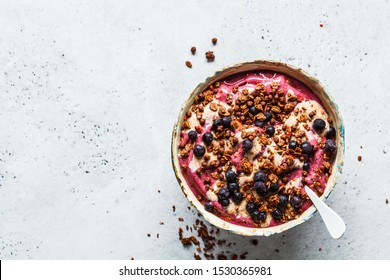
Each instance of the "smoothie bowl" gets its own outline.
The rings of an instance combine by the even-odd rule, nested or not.
[[[336,105],[320,83],[300,69],[280,62],[266,61],[255,61],[235,65],[224,69],[197,86],[183,106],[173,130],[172,141],[172,162],[177,179],[186,197],[203,216],[207,220],[214,225],[241,235],[268,236],[275,233],[279,233],[302,223],[311,217],[316,210],[304,190],[304,186],[308,186],[324,201],[333,189],[342,166],[344,149],[344,128]]]

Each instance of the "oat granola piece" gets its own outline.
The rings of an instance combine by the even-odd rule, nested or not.
[[[196,53],[196,48],[194,45],[193,48],[192,46],[190,50],[193,55]]]
[[[185,63],[188,68],[192,68],[192,63],[190,61],[186,61]]]
[[[207,61],[210,62],[214,61],[215,57],[214,52],[212,51],[207,51],[205,54]]]

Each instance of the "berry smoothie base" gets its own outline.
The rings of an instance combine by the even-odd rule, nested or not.
[[[307,87],[299,81],[281,73],[266,71],[251,71],[230,76],[213,84],[196,96],[193,103],[182,121],[178,151],[179,162],[182,174],[191,190],[206,210],[231,223],[248,227],[272,227],[295,219],[312,205],[304,190],[305,184],[320,196],[324,191],[331,172],[336,153],[336,131],[332,125],[332,121],[317,96]]]

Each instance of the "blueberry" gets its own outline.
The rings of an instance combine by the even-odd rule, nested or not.
[[[228,189],[230,193],[233,193],[238,191],[239,189],[239,187],[237,183],[229,183],[228,185]]]
[[[291,206],[297,209],[301,207],[303,203],[303,201],[301,197],[297,195],[293,195],[290,199],[290,202]]]
[[[271,214],[274,219],[277,220],[281,219],[283,215],[283,213],[281,209],[278,208],[271,213]]]
[[[222,206],[226,206],[225,207],[229,205],[230,203],[229,199],[221,199],[218,201]]]
[[[225,174],[225,175],[227,182],[232,183],[232,182],[236,182],[237,178],[237,174],[232,170],[230,169],[226,171]]]
[[[266,122],[261,122],[263,121],[256,120],[254,123],[254,125],[262,128],[266,125]]]
[[[224,128],[229,128],[231,124],[231,123],[232,120],[230,116],[224,116],[222,119],[222,124]]]
[[[212,128],[215,132],[219,126],[222,126],[222,119],[218,119],[214,120],[212,127]]]
[[[276,183],[272,183],[270,184],[269,189],[271,192],[275,192],[279,190],[279,185],[280,187],[278,180]]]
[[[272,126],[268,126],[265,131],[267,135],[268,134],[269,136],[273,136],[275,133],[275,128]]]
[[[214,207],[212,203],[209,201],[210,202],[206,202],[204,205],[205,210],[209,212],[213,212],[214,211]]]
[[[334,152],[337,148],[337,147],[334,141],[330,139],[328,139],[327,141],[326,139],[325,147],[325,151],[328,152]]]
[[[196,141],[198,135],[196,131],[190,131],[189,133],[188,131],[188,136],[190,140],[195,141]]]
[[[233,201],[238,204],[239,203],[243,200],[243,194],[240,192],[235,192],[233,195]]]
[[[315,119],[313,123],[313,129],[317,132],[321,132],[325,128],[326,124],[324,120],[320,119]]]
[[[288,196],[285,194],[280,194],[279,197],[279,205],[282,207],[286,207],[288,203]]]
[[[230,194],[229,190],[226,188],[220,188],[218,192],[218,197],[220,200],[227,199],[229,198]]]
[[[198,144],[196,145],[195,146],[193,150],[194,155],[197,157],[202,157],[205,153],[206,150],[204,146]]]
[[[336,131],[334,127],[329,127],[329,128],[326,134],[326,138],[334,138],[336,135]]]
[[[256,182],[260,181],[265,183],[267,180],[267,176],[264,172],[260,171],[259,171],[255,173],[253,179]]]
[[[311,154],[313,150],[313,146],[308,142],[303,142],[301,145],[302,153],[307,154]]]
[[[288,148],[292,150],[295,150],[296,149],[298,145],[296,141],[295,140],[291,140],[289,143]]]
[[[242,144],[243,149],[247,152],[251,149],[252,149],[253,145],[252,141],[248,140],[250,139],[245,139]]]
[[[256,210],[256,205],[254,203],[250,202],[248,202],[246,206],[246,211],[247,209],[248,213],[251,213]]]
[[[261,196],[266,196],[268,193],[268,189],[264,183],[260,181],[259,182],[255,182],[254,184],[254,188],[257,193]]]
[[[212,140],[213,142],[213,137],[212,133],[208,132],[207,132],[205,133],[204,133],[202,137],[202,141],[207,145],[211,144]]]
[[[308,171],[310,167],[310,164],[307,162],[306,161],[303,165],[303,170]]]
[[[266,216],[267,218],[266,212],[258,211],[259,210],[254,210],[251,214],[251,219],[255,222],[260,222],[260,221],[264,222],[266,220]]]
[[[267,121],[270,121],[272,117],[272,116],[271,112],[267,111],[266,111],[263,113],[266,118]]]
[[[250,107],[249,111],[251,115],[252,114],[254,116],[259,113],[258,112],[258,111],[255,106],[251,106],[253,107]]]

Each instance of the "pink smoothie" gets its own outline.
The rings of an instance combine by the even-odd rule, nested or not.
[[[219,217],[232,223],[250,227],[271,227],[296,218],[312,205],[306,195],[303,186],[308,185],[321,196],[325,188],[333,162],[335,151],[328,152],[325,146],[326,140],[333,137],[327,136],[332,124],[320,100],[310,89],[300,82],[281,73],[269,72],[249,72],[231,76],[211,87],[212,93],[212,100],[205,103],[193,104],[190,118],[186,116],[187,126],[183,127],[180,134],[179,159],[182,173],[188,185],[201,203],[212,205],[212,212]],[[237,173],[237,183],[243,196],[242,201],[233,201],[232,196],[229,197],[229,206],[223,206],[218,196],[219,189],[227,187],[228,183],[223,176],[228,168]],[[253,176],[258,170],[267,174],[269,180],[276,176],[279,184],[279,189],[262,196],[253,189]],[[231,111],[232,126],[221,130],[230,131],[231,136],[219,139],[213,127],[214,120],[221,118],[217,111],[212,110],[213,106]],[[291,201],[292,194],[299,196],[303,202],[299,208],[290,203],[286,205],[276,204],[271,200],[286,194]],[[248,201],[254,201],[260,212],[266,213],[266,219],[258,221],[245,208]],[[221,162],[222,152],[219,157],[215,152],[218,148],[231,151],[228,163]],[[248,139],[254,146],[248,151],[243,148],[244,135],[252,132],[253,137]],[[272,113],[272,119],[262,122],[261,126],[255,124],[266,110]],[[299,145],[309,141],[314,151],[308,155],[301,150]],[[204,156],[194,156],[194,145],[201,145],[207,150]],[[206,145],[201,136],[206,132],[211,132],[214,137],[212,144]],[[325,122],[325,127],[320,131],[313,128],[313,121],[319,118]],[[258,114],[250,114],[245,107],[255,106],[259,105]],[[298,141],[298,147],[295,151],[288,147],[290,141]],[[265,132],[268,126],[275,127],[275,134],[271,136]],[[197,131],[197,137],[194,142],[188,136],[189,131]],[[253,169],[244,170],[243,162],[249,162]],[[266,169],[263,165],[268,159],[272,165],[272,169]],[[284,215],[280,219],[274,211],[281,211]],[[305,162],[310,166],[307,170],[302,169]],[[231,137],[237,138],[236,144],[232,144]],[[241,100],[243,96],[247,98],[244,106]],[[269,189],[271,182],[267,181],[266,185]],[[216,166],[209,163],[216,160]],[[283,111],[278,113],[278,105]],[[281,167],[284,172],[278,173]],[[296,127],[294,131],[288,129]],[[200,116],[201,121],[195,116]]]

